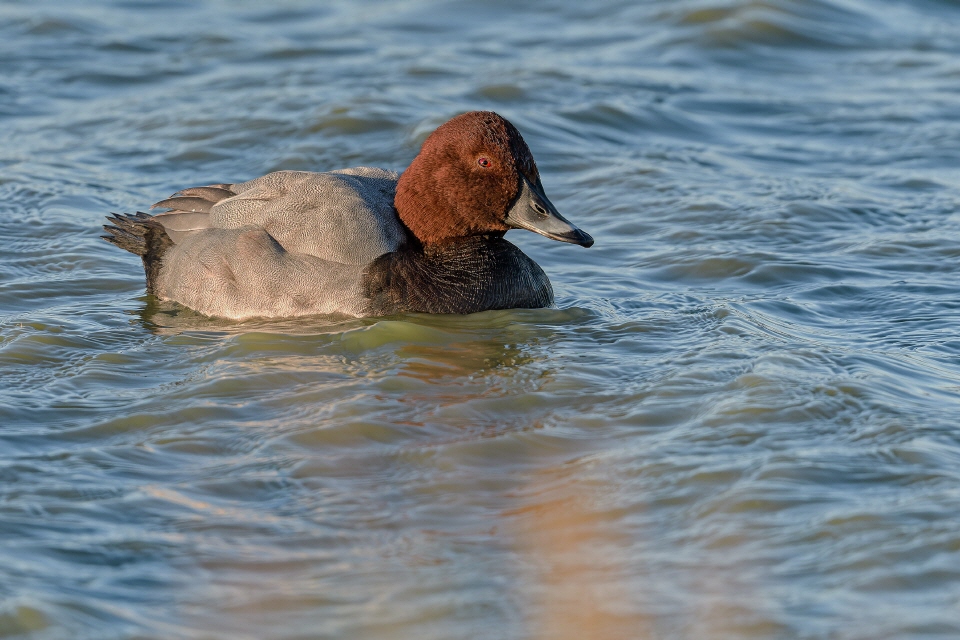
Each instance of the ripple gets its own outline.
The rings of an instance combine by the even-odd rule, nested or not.
[[[491,637],[716,637],[955,637],[958,437],[958,158],[957,7],[934,0],[710,0],[449,4],[426,2],[265,6],[104,0],[72,7],[41,0],[5,3],[0,37],[0,308],[0,635],[50,637]],[[545,269],[554,284],[558,307],[456,316],[322,317],[234,322],[212,319],[145,295],[140,261],[98,239],[104,212],[136,210],[186,185],[251,178],[274,169],[327,170],[364,164],[403,170],[431,130],[451,116],[471,109],[497,109],[524,132],[554,203],[598,239],[589,252],[517,230],[506,236]]]
[[[877,32],[879,25],[870,14],[852,9],[842,3],[819,0],[788,0],[770,1],[746,0],[732,4],[699,6],[689,9],[681,8],[669,15],[673,24],[697,30],[697,42],[707,46],[724,48],[758,44],[777,46],[830,47],[842,48],[863,46],[873,44],[872,35]]]

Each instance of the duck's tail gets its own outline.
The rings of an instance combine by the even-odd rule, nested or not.
[[[146,284],[148,293],[154,294],[164,254],[174,244],[162,225],[149,214],[141,212],[133,214],[113,214],[106,218],[114,224],[102,226],[109,235],[101,236],[104,240],[141,257],[146,275]]]

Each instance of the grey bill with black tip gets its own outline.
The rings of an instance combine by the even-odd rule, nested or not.
[[[521,188],[518,197],[507,213],[506,223],[513,227],[526,229],[555,240],[577,244],[586,247],[592,246],[594,242],[592,237],[565,219],[545,195],[541,184],[533,184],[524,176],[521,180]]]

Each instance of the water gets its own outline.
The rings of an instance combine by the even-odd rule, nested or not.
[[[695,0],[563,2],[183,2],[5,0],[0,15],[0,638],[954,638],[960,635],[960,393],[960,5],[944,0]],[[435,125],[468,109],[496,109],[520,128],[538,160],[547,192],[560,211],[597,238],[589,251],[516,230],[507,235],[551,275],[558,309],[490,312],[471,316],[226,323],[162,306],[145,296],[140,262],[97,238],[106,211],[135,211],[187,185],[245,180],[279,168],[325,170],[364,164],[402,170]]]

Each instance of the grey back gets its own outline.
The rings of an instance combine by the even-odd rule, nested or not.
[[[263,228],[289,252],[310,255],[337,263],[358,265],[367,264],[383,254],[396,250],[405,237],[394,209],[394,195],[399,174],[381,169],[362,167],[324,173],[293,171],[279,171],[230,187],[237,195],[216,203],[210,211],[211,227],[233,229],[251,225]]]

